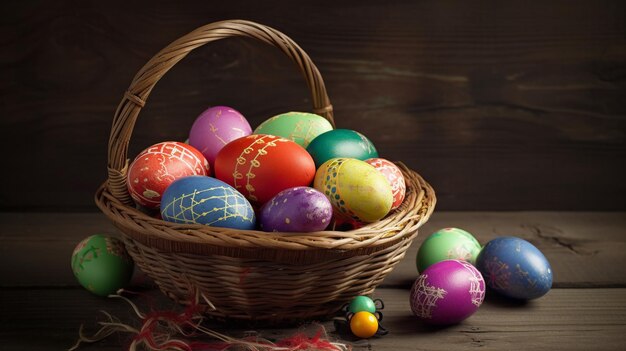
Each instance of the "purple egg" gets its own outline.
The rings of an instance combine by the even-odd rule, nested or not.
[[[445,260],[429,266],[414,283],[410,295],[411,309],[416,316],[430,324],[447,325],[459,323],[473,314],[483,302],[485,294],[485,282],[480,272],[468,262],[456,260]]]
[[[231,141],[251,134],[252,130],[248,122],[243,115],[234,109],[226,106],[214,106],[201,113],[196,119],[191,128],[189,136],[189,144],[199,150],[209,162],[212,172],[214,165],[214,161],[217,154],[225,145]]]
[[[259,216],[259,222],[262,230],[269,232],[275,231],[284,232],[310,232],[324,230],[328,225],[332,216],[332,205],[326,196],[322,193],[312,188],[303,186],[299,186],[283,190],[262,206]]]

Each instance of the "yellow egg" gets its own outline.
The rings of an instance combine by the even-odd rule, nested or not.
[[[393,200],[392,189],[385,177],[372,166],[363,161],[350,158],[333,158],[322,164],[317,170],[314,181],[314,187],[325,194],[330,200],[336,213],[361,222],[374,222],[382,218],[390,211]]]

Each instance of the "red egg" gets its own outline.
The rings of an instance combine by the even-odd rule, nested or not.
[[[128,191],[135,202],[150,209],[159,207],[162,195],[166,188],[174,181],[182,177],[193,175],[209,175],[209,165],[205,157],[196,148],[183,143],[171,141],[156,144],[142,151],[131,164],[128,171],[127,183]]]
[[[234,140],[224,146],[217,155],[215,162],[215,177],[229,184],[239,191],[252,203],[256,205],[261,205],[283,190],[297,186],[309,186],[315,175],[315,164],[312,158],[305,149],[293,141],[271,135],[256,134]]]
[[[373,166],[385,176],[392,188],[393,200],[391,210],[395,209],[400,206],[400,205],[404,199],[406,191],[406,186],[404,177],[401,171],[394,163],[382,158],[371,158],[364,161]]]

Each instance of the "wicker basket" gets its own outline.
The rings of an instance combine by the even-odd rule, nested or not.
[[[163,292],[179,303],[188,304],[191,297],[201,295],[206,314],[219,319],[235,319],[255,321],[282,322],[326,317],[334,313],[347,301],[357,295],[371,294],[376,287],[401,259],[417,234],[417,229],[431,216],[435,203],[434,190],[417,173],[398,163],[406,178],[407,194],[402,205],[382,220],[353,231],[326,231],[310,233],[272,233],[171,223],[150,217],[135,208],[126,187],[128,145],[136,119],[151,91],[161,77],[192,50],[212,41],[234,36],[254,38],[276,47],[293,60],[302,72],[312,94],[313,110],[333,123],[332,110],[320,73],[305,52],[288,37],[274,29],[250,21],[232,20],[213,23],[199,28],[175,41],[154,56],[136,75],[115,113],[108,148],[108,179],[98,190],[95,196],[97,205],[122,233],[127,249],[140,269],[153,278]]]

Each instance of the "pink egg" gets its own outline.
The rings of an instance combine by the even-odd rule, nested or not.
[[[393,200],[391,210],[395,209],[400,206],[405,197],[406,189],[405,179],[401,171],[394,163],[382,158],[371,158],[364,161],[366,162],[374,167],[385,176],[392,188]]]
[[[483,302],[485,294],[485,282],[480,272],[468,262],[456,260],[445,260],[429,266],[419,277],[413,285],[410,294],[410,302],[413,313],[419,318],[430,324],[447,325],[459,323],[473,314]]]
[[[193,146],[199,150],[209,162],[211,169],[214,169],[214,162],[217,154],[225,145],[231,141],[251,134],[252,130],[248,122],[243,115],[234,109],[226,106],[214,106],[206,110],[197,117],[191,128],[189,136],[189,144]]]

